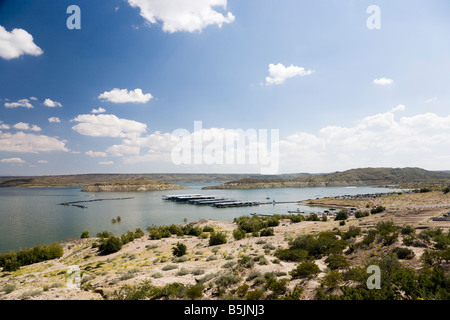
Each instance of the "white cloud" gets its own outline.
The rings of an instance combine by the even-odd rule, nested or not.
[[[187,32],[200,32],[209,25],[218,25],[220,29],[224,23],[230,24],[236,19],[230,11],[225,15],[215,10],[219,6],[225,10],[227,6],[227,0],[193,0],[188,1],[184,0],[127,0],[131,7],[140,8],[140,14],[149,24],[155,24],[162,21],[162,30],[169,33],[184,31]]]
[[[298,76],[304,76],[311,75],[314,71],[310,70],[306,70],[302,67],[292,65],[286,68],[283,64],[279,63],[280,64],[269,64],[269,72],[270,76],[266,77],[266,85],[276,85],[283,84],[287,79],[292,78]]]
[[[121,119],[114,115],[106,115],[102,114],[98,115],[88,114],[80,115],[71,121],[79,122],[80,123],[71,128],[80,134],[89,136],[102,137],[136,138],[146,131],[147,127],[145,124],[136,121],[124,119]]]
[[[38,160],[38,163],[41,164],[46,164],[49,162],[46,160]]]
[[[10,126],[2,123],[4,122],[2,121],[0,121],[0,130],[9,130],[10,128]]]
[[[99,152],[90,151],[86,152],[86,154],[87,155],[94,158],[97,157],[107,157],[107,154],[104,152]]]
[[[402,111],[406,110],[406,106],[401,104],[399,105],[398,106],[393,108],[392,110],[391,108],[391,112]]]
[[[31,97],[28,99],[35,101],[39,100],[35,97]]]
[[[59,102],[54,101],[50,99],[45,99],[44,104],[43,102],[44,106],[51,108],[58,107],[62,107],[62,104]]]
[[[30,127],[30,124],[22,122],[20,122],[16,124],[12,127],[18,130],[29,130],[37,132],[40,132],[42,129],[36,125],[31,125]]]
[[[115,163],[112,161],[107,161],[103,162],[98,162],[98,165],[112,165]]]
[[[91,113],[96,114],[105,113],[106,111],[107,110],[101,107],[97,109],[93,109],[92,108]]]
[[[414,116],[396,119],[395,111],[404,110],[404,106],[395,108],[390,111],[365,117],[352,126],[347,127],[329,126],[323,128],[316,134],[299,132],[280,141],[280,165],[286,171],[326,172],[361,167],[399,167],[414,166],[435,169],[444,169],[450,158],[447,150],[450,150],[450,116],[442,117],[432,113],[419,114]]]
[[[61,120],[57,117],[51,117],[47,120],[51,123],[61,123]]]
[[[8,103],[10,102],[8,102],[3,105],[7,108],[16,108],[21,107],[30,108],[34,108],[34,107],[30,102],[28,99],[22,99],[16,102]]]
[[[121,89],[115,88],[108,92],[106,91],[98,96],[99,99],[105,100],[114,103],[146,103],[154,97],[150,93],[144,94],[142,89],[136,88],[138,89],[128,91],[127,89]]]
[[[8,159],[4,159],[0,160],[1,163],[16,164],[22,164],[26,162],[23,159],[19,158],[6,158]]]
[[[391,79],[387,78],[382,77],[384,78],[374,79],[373,82],[374,84],[379,85],[390,85],[394,83],[395,82]]]
[[[30,128],[30,127],[28,123],[26,123],[20,122],[16,124],[12,127],[18,130],[29,130]]]
[[[426,103],[431,103],[439,100],[438,99],[437,97],[433,97],[433,98],[428,99],[423,102]]]
[[[22,29],[14,29],[9,33],[4,27],[0,25],[0,57],[4,59],[9,60],[20,57],[25,54],[36,56],[43,54],[43,51],[34,43],[33,36],[26,31]]]
[[[65,146],[66,141],[56,138],[43,135],[39,135],[26,133],[22,132],[18,132],[14,134],[10,133],[4,133],[0,132],[0,151],[10,152],[33,153],[56,151],[62,151],[67,152],[69,151]]]

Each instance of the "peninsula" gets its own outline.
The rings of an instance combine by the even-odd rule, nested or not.
[[[166,190],[183,189],[188,188],[185,186],[174,184],[158,181],[145,179],[143,178],[138,178],[138,179],[115,181],[111,181],[107,182],[97,183],[89,185],[82,189],[83,192],[129,192],[152,191],[159,191]]]

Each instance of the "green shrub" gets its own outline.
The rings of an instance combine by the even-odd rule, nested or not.
[[[235,229],[232,234],[235,240],[240,240],[246,237],[246,232],[243,230],[239,229]]]
[[[308,251],[303,249],[280,249],[275,252],[275,256],[279,258],[280,260],[287,261],[298,262],[306,260],[308,257]]]
[[[402,259],[402,260],[406,259],[408,260],[412,259],[415,255],[413,251],[411,249],[398,247],[394,249],[393,252],[397,255],[398,259]]]
[[[20,249],[17,253],[12,251],[4,254],[0,254],[0,267],[2,267],[4,271],[16,271],[22,266],[28,265],[44,261],[55,259],[62,257],[63,253],[63,249],[60,244],[56,242],[50,245],[42,246],[39,245],[29,249]]]
[[[408,235],[415,234],[415,230],[412,226],[408,225],[406,225],[402,227],[401,232],[402,235]]]
[[[88,238],[89,238],[89,231],[86,231],[82,232],[82,233],[80,237],[81,239]]]
[[[336,215],[335,219],[336,221],[339,220],[347,220],[349,216],[347,210],[340,210]]]
[[[210,226],[206,226],[203,228],[203,232],[214,232],[214,228]]]
[[[221,232],[212,232],[210,235],[209,242],[209,246],[219,245],[227,243],[227,237],[225,233]]]
[[[355,212],[355,218],[362,218],[370,215],[370,212],[368,211],[361,211],[359,210]]]
[[[311,278],[317,275],[320,271],[319,267],[313,262],[301,262],[294,270],[290,272],[291,275],[294,279],[299,278]]]
[[[350,264],[346,258],[344,256],[340,255],[336,255],[334,256],[330,256],[324,261],[328,263],[328,267],[333,270],[347,268],[351,265]]]
[[[343,276],[339,271],[335,270],[330,270],[330,271],[326,273],[321,282],[322,285],[331,288],[329,289],[333,289],[337,287],[343,280]]]
[[[382,206],[377,206],[377,207],[370,210],[371,215],[372,214],[375,214],[383,212],[387,209],[386,208]]]
[[[99,249],[102,253],[103,254],[109,254],[114,253],[122,249],[122,242],[120,238],[113,236],[103,240],[99,247]]]
[[[178,242],[177,243],[172,249],[173,256],[180,257],[186,254],[187,250],[187,248],[185,244]]]
[[[264,299],[264,292],[261,290],[255,290],[253,291],[249,291],[245,296],[246,299],[249,300],[260,300]]]
[[[274,236],[274,229],[272,228],[265,228],[267,229],[262,229],[260,233],[260,235],[261,237]]]

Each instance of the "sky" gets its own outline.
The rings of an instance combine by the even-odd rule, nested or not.
[[[73,0],[0,0],[0,175],[42,175],[100,173],[254,173],[274,174],[306,172],[315,173],[370,167],[419,167],[429,170],[449,170],[450,156],[450,19],[450,3],[445,0],[398,0],[394,1],[334,0],[299,1],[295,0],[119,0],[101,1]]]

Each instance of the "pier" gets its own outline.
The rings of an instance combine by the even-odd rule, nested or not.
[[[245,207],[274,204],[293,203],[297,203],[300,201],[288,201],[276,202],[275,200],[271,201],[262,202],[256,201],[244,201],[226,198],[220,197],[220,198],[213,195],[189,194],[184,194],[180,195],[166,195],[162,196],[163,200],[168,201],[184,203],[195,205],[208,205],[212,207],[219,208],[241,207]]]

